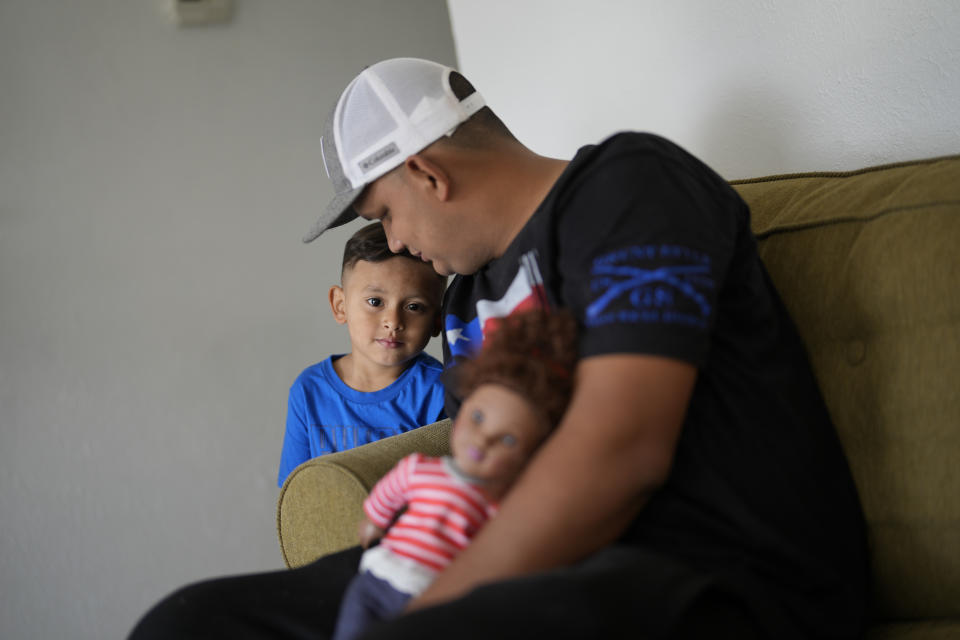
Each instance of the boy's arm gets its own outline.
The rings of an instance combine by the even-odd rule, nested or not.
[[[668,476],[698,370],[691,364],[661,357],[627,354],[587,357],[578,365],[576,390],[564,420],[536,455],[501,505],[500,512],[423,594],[409,604],[408,609],[415,609],[458,597],[479,584],[574,562],[616,540]]]
[[[278,486],[282,486],[289,474],[300,464],[311,458],[310,446],[305,417],[305,404],[302,388],[295,384],[289,391],[287,416],[278,475]]]

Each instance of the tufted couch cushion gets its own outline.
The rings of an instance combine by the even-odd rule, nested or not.
[[[849,460],[868,521],[878,617],[889,620],[960,617],[960,219],[960,156],[866,169],[862,171],[781,176],[736,182],[734,186],[750,206],[761,257],[798,327]]]

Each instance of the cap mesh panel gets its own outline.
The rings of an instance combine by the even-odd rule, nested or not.
[[[343,156],[349,162],[354,163],[359,160],[357,156],[374,144],[395,131],[397,127],[395,122],[365,79],[361,77],[353,86],[349,94],[343,98],[347,106],[344,110],[340,125]]]

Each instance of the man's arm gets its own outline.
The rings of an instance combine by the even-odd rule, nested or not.
[[[644,355],[618,354],[586,358],[578,365],[576,389],[566,416],[552,437],[544,444],[502,504],[500,512],[420,597],[411,602],[409,610],[456,598],[477,585],[573,562],[616,540],[668,475],[698,370],[693,365],[670,359]]]

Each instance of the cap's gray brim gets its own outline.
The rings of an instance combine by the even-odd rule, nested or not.
[[[362,185],[335,196],[327,206],[325,211],[311,229],[303,238],[304,243],[312,242],[327,230],[347,223],[358,217],[352,205],[355,200],[367,185]]]

